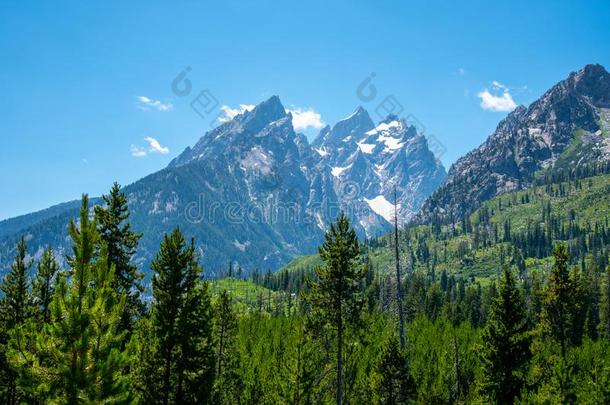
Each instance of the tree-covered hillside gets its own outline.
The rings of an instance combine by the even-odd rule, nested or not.
[[[510,265],[522,272],[527,269],[549,272],[553,247],[557,242],[564,242],[568,246],[572,264],[584,265],[588,263],[602,269],[608,264],[610,237],[610,176],[607,164],[597,167],[568,172],[559,171],[540,176],[535,187],[499,196],[486,202],[466,219],[458,221],[448,221],[407,227],[399,232],[399,247],[404,266],[411,271],[421,271],[439,276],[443,273],[465,279],[475,279],[486,283],[488,278],[497,278],[503,265]],[[367,241],[365,255],[375,270],[382,274],[391,272],[394,266],[393,247],[393,235],[388,235]],[[299,257],[277,273],[276,278],[286,278],[288,273],[305,275],[321,262],[316,255]]]
[[[116,186],[92,215],[85,195],[78,219],[69,222],[71,251],[63,265],[57,262],[50,246],[39,260],[33,260],[24,237],[19,241],[11,269],[0,285],[0,400],[6,404],[29,403],[291,404],[346,403],[402,404],[415,403],[604,403],[610,402],[610,267],[608,263],[608,200],[610,181],[607,166],[563,173],[553,172],[539,178],[537,187],[490,199],[468,218],[411,227],[374,240],[359,241],[347,218],[341,215],[330,227],[317,255],[300,258],[277,273],[255,271],[246,277],[241,268],[230,266],[226,278],[209,279],[201,265],[195,242],[177,228],[164,236],[151,264],[151,291],[142,293],[142,275],[131,262],[140,235],[131,230],[126,198]]]

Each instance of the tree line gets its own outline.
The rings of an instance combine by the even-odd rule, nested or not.
[[[396,268],[396,273],[375,268],[367,258],[367,246],[359,241],[346,216],[341,214],[328,230],[318,253],[322,263],[308,271],[297,271],[292,275],[256,275],[260,282],[298,297],[294,311],[235,310],[234,299],[227,290],[213,296],[193,240],[187,240],[178,228],[165,235],[150,265],[152,273],[150,293],[142,287],[143,275],[132,262],[141,235],[131,229],[126,197],[116,183],[91,216],[87,195],[83,196],[79,217],[68,224],[72,247],[61,269],[50,246],[35,260],[28,254],[26,238],[20,239],[12,266],[0,285],[0,402],[9,404],[44,403],[276,404],[361,403],[397,404],[416,403],[557,403],[572,402],[609,403],[610,394],[610,272],[593,265],[573,266],[566,244],[555,243],[549,276],[505,264],[497,278],[487,280],[461,279],[450,273]],[[402,243],[396,228],[394,244]],[[396,264],[401,261],[396,248]]]

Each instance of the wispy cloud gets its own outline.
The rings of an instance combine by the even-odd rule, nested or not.
[[[250,111],[254,109],[256,105],[246,104],[240,104],[238,108],[232,108],[226,105],[222,105],[221,109],[224,113],[224,116],[219,117],[218,120],[219,122],[224,123],[229,121],[233,119],[234,117],[247,111]]]
[[[293,118],[292,120],[294,128],[297,130],[302,130],[306,129],[311,128],[319,129],[325,126],[320,113],[316,112],[313,108],[299,108],[287,109],[287,112],[291,113]]]
[[[156,153],[166,154],[169,153],[169,148],[161,146],[158,140],[152,137],[148,136],[143,139],[149,143],[149,152]]]
[[[169,102],[164,102],[157,100],[144,96],[137,96],[137,106],[141,109],[146,110],[155,109],[164,112],[169,111],[173,109],[173,105]]]
[[[147,155],[146,151],[142,148],[132,144],[130,148],[131,154],[132,156],[137,157],[144,157]]]
[[[460,76],[464,76],[468,73],[467,72],[463,67],[461,67],[457,69],[457,70],[453,72],[453,75]]]
[[[148,143],[148,149],[132,144],[130,148],[131,155],[135,157],[145,157],[149,153],[153,153],[168,154],[170,151],[168,147],[162,146],[158,140],[152,137],[148,136],[143,139]]]
[[[484,109],[496,112],[508,112],[514,110],[517,106],[507,86],[495,80],[492,83],[492,90],[485,88],[476,95],[481,99],[480,107]]]

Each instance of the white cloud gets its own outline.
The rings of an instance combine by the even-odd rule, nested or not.
[[[142,148],[139,147],[135,145],[131,145],[130,149],[131,153],[132,156],[137,157],[143,157],[147,155],[146,151]]]
[[[508,87],[501,83],[494,80],[492,83],[492,89],[494,93],[490,92],[486,87],[476,95],[481,99],[480,107],[484,109],[496,112],[508,112],[514,110],[517,106],[511,95]]]
[[[219,122],[223,123],[227,122],[231,120],[236,116],[245,112],[253,110],[255,107],[254,105],[246,104],[240,104],[238,108],[233,109],[226,105],[223,105],[221,108],[225,115],[218,118]]]
[[[161,145],[158,140],[149,136],[144,138],[144,139],[149,145],[148,151],[146,148],[138,146],[132,144],[130,148],[131,155],[135,157],[145,157],[149,153],[158,153],[165,154],[169,153],[169,148]]]
[[[155,109],[164,112],[169,111],[173,109],[173,105],[169,102],[162,102],[159,100],[152,99],[148,97],[144,96],[137,96],[138,104],[137,102],[138,107],[144,110]]]
[[[160,145],[159,141],[149,136],[143,139],[149,143],[149,152],[154,153],[158,153],[165,154],[169,153],[169,148]]]
[[[319,129],[324,127],[326,124],[322,121],[321,114],[317,112],[311,108],[303,109],[305,108],[286,109],[288,110],[286,111],[291,113],[293,118],[292,120],[295,130],[303,130],[309,128],[314,128]]]

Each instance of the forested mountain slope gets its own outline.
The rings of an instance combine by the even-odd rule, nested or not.
[[[399,232],[399,244],[401,255],[401,265],[410,272],[421,271],[439,277],[443,272],[458,278],[479,280],[483,282],[496,278],[503,266],[511,266],[525,274],[525,269],[547,271],[550,266],[553,246],[558,243],[566,243],[572,259],[572,263],[580,266],[586,263],[603,270],[606,266],[610,252],[610,165],[606,164],[598,167],[550,174],[537,180],[538,185],[531,188],[498,196],[486,202],[465,219],[446,224],[438,222],[427,225],[413,225]],[[393,236],[389,235],[369,240],[364,254],[379,273],[391,275],[394,269]],[[279,284],[296,283],[300,285],[301,280],[292,280],[291,273],[299,279],[321,262],[315,254],[296,259],[283,268],[278,274],[278,278],[288,277]]]

